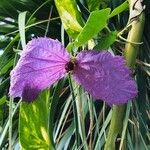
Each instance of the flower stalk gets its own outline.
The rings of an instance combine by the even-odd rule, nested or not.
[[[134,44],[131,42],[139,43],[137,42],[141,42],[141,40],[143,32],[144,27],[145,17],[143,10],[146,7],[143,7],[141,1],[139,0],[130,0],[129,3],[130,14],[128,23],[131,24],[131,28],[128,33],[127,41],[132,41],[130,42],[126,42],[125,47],[124,56],[127,62],[127,65],[132,69],[134,68],[139,47],[139,44]],[[112,109],[112,117],[110,125],[106,143],[104,149],[105,150],[115,150],[115,144],[118,134],[121,134],[123,125],[125,111],[126,109],[126,105],[115,106],[115,104]]]

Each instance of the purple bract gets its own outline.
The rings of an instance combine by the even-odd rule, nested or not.
[[[26,46],[21,55],[21,57],[16,66],[11,72],[11,82],[9,94],[13,97],[22,97],[26,101],[33,101],[38,96],[39,92],[51,86],[55,82],[65,76],[66,72],[72,71],[72,74],[77,83],[82,85],[94,98],[104,100],[108,105],[117,104],[121,104],[126,103],[137,95],[137,90],[135,82],[131,77],[130,72],[123,57],[119,56],[112,56],[110,52],[105,51],[99,52],[93,50],[80,52],[72,62],[69,54],[61,44],[58,40],[54,40],[49,38],[38,38],[30,41]]]

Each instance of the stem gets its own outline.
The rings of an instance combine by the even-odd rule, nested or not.
[[[105,146],[104,150],[115,150],[115,142],[118,134],[122,132],[122,129],[124,117],[124,112],[126,108],[126,105],[123,105],[119,106],[113,106],[112,118],[109,129],[108,136]],[[144,26],[145,18],[143,11],[142,13],[133,20],[131,29],[128,34],[127,41],[129,41],[140,42],[141,40],[142,35]],[[125,49],[124,56],[127,61],[127,65],[133,69],[136,61],[137,51],[138,53],[139,46],[138,44],[134,44],[129,42],[127,42],[125,46]],[[130,9],[133,9],[131,3],[129,3],[130,5]]]
[[[141,41],[141,39],[143,32],[144,24],[145,20],[145,16],[144,13],[142,13],[137,20],[136,19],[132,25],[132,27],[128,35],[128,38],[126,38],[130,41],[139,42]],[[128,66],[132,68],[134,68],[134,66],[136,62],[136,57],[138,52],[139,46],[140,45],[132,44],[127,42],[125,46],[125,50],[124,55],[127,61]]]
[[[80,145],[79,132],[78,121],[77,110],[76,105],[74,92],[72,83],[71,78],[71,76],[69,72],[68,76],[70,88],[72,96],[73,109],[74,121],[76,131],[75,134],[77,146],[78,148]]]
[[[126,106],[124,105],[116,106],[114,105],[112,109],[112,116],[111,123],[109,129],[108,135],[106,143],[104,150],[115,150],[115,142],[118,134],[121,133],[123,124],[124,113]]]
[[[88,100],[88,105],[89,109],[90,121],[89,132],[88,130],[89,138],[89,150],[92,150],[93,148],[92,137],[93,139],[93,132],[92,129],[93,131],[93,127],[94,121],[93,123],[94,118],[93,115],[94,117],[93,110],[93,103],[91,99],[89,97]]]

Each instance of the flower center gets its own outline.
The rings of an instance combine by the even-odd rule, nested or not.
[[[65,66],[65,68],[67,72],[72,71],[74,70],[74,66],[75,64],[71,61],[69,61]]]

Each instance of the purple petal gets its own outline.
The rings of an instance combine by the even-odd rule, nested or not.
[[[24,100],[30,101],[34,100],[37,96],[39,92],[40,91],[48,87],[49,87],[56,81],[64,76],[66,72],[65,68],[65,64],[69,61],[70,58],[69,55],[65,49],[58,40],[54,40],[49,38],[39,38],[31,40],[28,44],[27,44],[25,49],[23,51],[21,57],[16,66],[11,72],[11,84],[9,92],[10,96],[17,97],[23,97]]]
[[[135,82],[131,77],[130,75],[131,71],[127,68],[125,60],[120,56],[112,56],[110,52],[105,51],[101,52],[93,51],[82,51],[84,52],[79,53],[76,58],[76,65],[73,73],[75,80],[85,88],[91,95],[97,99],[100,99],[106,101],[109,105],[116,104],[121,104],[126,103],[137,95],[137,90]]]
[[[32,102],[35,98],[36,100],[36,98],[38,95],[40,91],[38,88],[33,86],[31,88],[31,84],[26,84],[24,87],[22,94],[23,100],[25,101]]]

